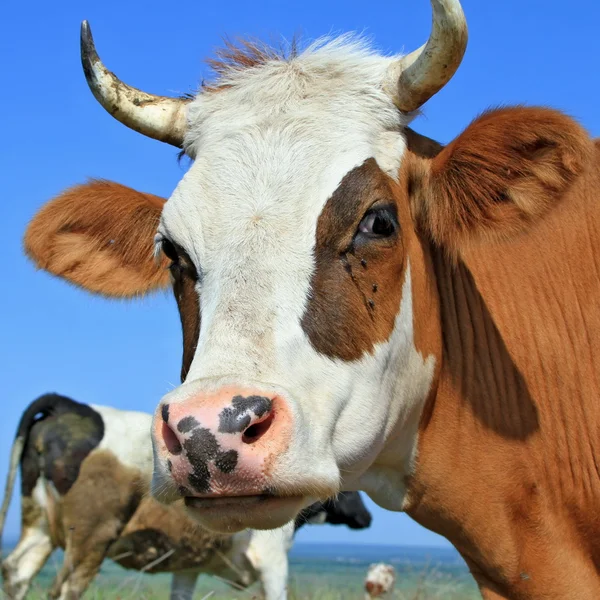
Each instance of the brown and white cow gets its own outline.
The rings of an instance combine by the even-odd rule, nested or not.
[[[384,563],[375,563],[370,565],[365,579],[365,600],[370,600],[390,594],[393,590],[396,580],[396,573],[395,569],[392,565]]]
[[[151,414],[83,404],[58,394],[45,394],[32,402],[22,414],[11,454],[11,464],[0,519],[0,534],[3,527],[19,463],[21,476],[21,535],[18,544],[2,563],[3,590],[10,600],[23,600],[33,579],[57,547],[65,550],[64,562],[51,587],[48,597],[72,600],[80,598],[97,573],[104,559],[110,558],[124,567],[149,573],[172,572],[171,600],[191,600],[198,575],[203,573],[217,576],[243,589],[259,579],[267,600],[284,600],[286,596],[288,569],[287,553],[292,544],[294,531],[306,523],[344,524],[356,530],[370,526],[371,516],[357,493],[340,494],[333,502],[318,503],[301,512],[296,522],[275,531],[244,531],[233,534],[215,534],[204,529],[188,514],[182,501],[165,506],[148,495],[152,473],[152,449],[150,439]]]
[[[185,497],[188,508],[205,526],[218,531],[281,526],[314,499],[344,490],[363,489],[384,508],[406,511],[421,524],[447,537],[462,553],[486,598],[600,598],[599,448],[600,444],[600,266],[600,148],[579,124],[559,112],[544,108],[508,107],[483,113],[445,148],[408,128],[416,110],[452,77],[466,48],[466,25],[458,0],[432,0],[434,25],[427,46],[403,58],[381,56],[348,37],[316,45],[285,59],[256,47],[222,52],[217,80],[190,100],[154,97],[124,85],[100,63],[85,23],[82,40],[84,70],[95,96],[112,115],[137,131],[183,148],[194,162],[167,201],[107,181],[94,181],[70,189],[42,209],[29,226],[25,240],[27,253],[38,266],[94,293],[126,298],[173,285],[183,327],[183,383],[161,400],[153,424],[155,459],[154,493],[166,503]]]

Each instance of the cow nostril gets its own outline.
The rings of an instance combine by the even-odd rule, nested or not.
[[[251,444],[257,441],[267,432],[271,425],[273,421],[274,417],[274,413],[270,412],[262,421],[253,424],[246,429],[243,433],[242,438],[242,442],[247,444]]]
[[[167,450],[170,454],[177,455],[181,453],[182,447],[176,435],[167,424],[168,423],[162,422],[162,436],[166,446]]]

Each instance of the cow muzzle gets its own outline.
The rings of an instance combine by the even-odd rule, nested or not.
[[[309,501],[300,495],[283,494],[274,489],[271,476],[275,461],[288,450],[293,426],[293,419],[287,400],[280,395],[254,389],[229,386],[214,391],[198,393],[182,400],[161,403],[155,415],[153,429],[156,469],[161,470],[180,496],[184,498],[189,511],[206,527],[216,531],[229,532],[249,527],[256,529],[269,529],[279,527],[292,519]]]

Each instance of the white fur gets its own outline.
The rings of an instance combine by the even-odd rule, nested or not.
[[[264,531],[252,531],[252,537],[246,554],[255,570],[259,573],[262,586],[266,597],[275,600],[285,600],[287,596],[288,568],[288,553],[293,544],[294,528],[295,523],[291,522],[279,529]]]
[[[150,435],[152,418],[149,414],[136,411],[125,411],[106,406],[90,405],[103,419],[105,428],[103,438],[95,450],[107,450],[111,452],[126,466],[138,469],[148,477],[153,472],[153,460],[152,447]]]
[[[375,55],[359,43],[344,39],[314,47],[290,61],[272,61],[259,67],[234,72],[224,80],[229,87],[216,93],[200,93],[189,108],[185,150],[195,161],[165,206],[157,235],[174,241],[187,250],[200,275],[197,289],[201,299],[201,328],[198,346],[185,384],[169,394],[164,401],[178,402],[221,380],[281,391],[289,401],[294,423],[294,436],[287,451],[280,456],[272,472],[273,484],[280,489],[319,479],[333,493],[339,489],[365,489],[377,502],[401,510],[404,494],[403,478],[411,469],[415,453],[418,418],[431,384],[434,360],[420,355],[414,345],[411,278],[408,268],[394,331],[389,339],[355,362],[329,359],[314,350],[300,324],[309,298],[318,218],[324,206],[347,173],[373,156],[383,170],[395,177],[406,146],[401,130],[408,122],[380,87],[391,59]],[[169,487],[169,476],[157,460],[154,489]]]
[[[18,544],[4,561],[2,567],[7,580],[4,584],[5,589],[9,588],[11,592],[11,600],[22,600],[26,597],[31,581],[47,560],[54,549],[50,534],[50,530],[46,513],[49,507],[47,495],[46,482],[43,477],[39,477],[33,489],[32,497],[42,510],[35,524],[24,529]]]
[[[41,475],[37,480],[32,492],[32,496],[36,503],[43,509],[48,509],[49,504],[47,496],[47,486],[45,478]]]
[[[385,563],[378,563],[370,565],[365,581],[365,589],[369,582],[378,586],[381,586],[381,593],[372,594],[367,591],[364,599],[369,600],[372,598],[390,594],[393,590],[396,579],[396,572],[393,566]]]
[[[3,568],[8,580],[5,584],[10,586],[11,593],[10,600],[22,600],[26,597],[31,581],[48,559],[54,549],[45,521],[41,521],[38,526],[31,528],[24,532],[18,544],[4,562]]]

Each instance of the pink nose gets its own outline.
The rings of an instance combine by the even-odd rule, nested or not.
[[[164,461],[182,495],[199,497],[252,495],[268,493],[267,479],[269,468],[275,457],[284,450],[288,436],[283,434],[289,430],[289,413],[283,399],[274,395],[229,386],[214,393],[198,395],[184,401],[164,404],[158,407],[159,414],[155,420],[154,433],[158,457]]]

